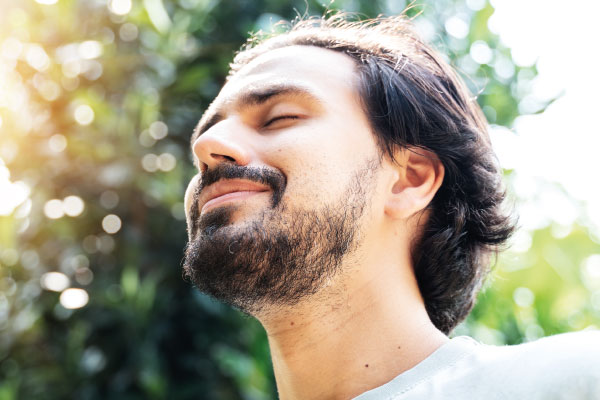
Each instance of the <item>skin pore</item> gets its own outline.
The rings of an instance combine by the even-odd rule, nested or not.
[[[412,269],[410,247],[427,215],[425,210],[442,182],[445,171],[435,156],[422,150],[398,149],[395,162],[382,158],[356,91],[357,79],[354,62],[341,53],[310,46],[291,46],[266,52],[241,69],[226,85],[201,120],[198,135],[194,135],[192,146],[199,171],[188,187],[186,202],[190,239],[197,239],[194,224],[222,209],[228,212],[226,232],[236,233],[269,217],[284,227],[296,212],[351,206],[343,203],[359,201],[347,195],[353,181],[368,160],[381,159],[364,186],[364,207],[356,217],[356,230],[352,245],[331,274],[318,282],[318,290],[289,302],[262,300],[246,310],[261,322],[267,332],[280,399],[349,399],[385,383],[419,363],[449,339],[429,321]],[[211,185],[198,191],[200,176],[224,164],[275,171],[286,179],[280,198],[281,208],[273,208],[273,191],[266,187],[240,186],[239,191],[202,212],[207,196],[201,196]],[[277,226],[275,222],[264,229]]]

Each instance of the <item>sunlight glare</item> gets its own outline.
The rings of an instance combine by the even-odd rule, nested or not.
[[[0,157],[0,193],[3,193],[0,197],[0,216],[6,216],[10,214],[29,197],[30,189],[24,182],[18,181],[14,183],[10,181],[10,172],[7,167],[5,167],[2,159]]]
[[[590,45],[600,34],[600,25],[594,20],[600,11],[600,4],[592,0],[584,0],[580,6],[587,11],[571,18],[565,18],[563,4],[555,0],[533,0],[526,2],[515,0],[491,0],[494,11],[488,22],[489,28],[499,35],[501,43],[510,48],[513,59],[518,66],[535,65],[538,72],[537,76],[521,79],[523,69],[519,74],[519,92],[528,95],[519,106],[521,111],[536,112],[550,100],[556,99],[541,113],[518,116],[514,122],[512,132],[506,131],[496,136],[497,151],[504,168],[514,169],[516,176],[527,182],[551,182],[560,184],[568,196],[585,202],[585,209],[578,211],[595,230],[600,231],[600,187],[590,181],[590,171],[594,171],[597,150],[600,146],[600,132],[595,118],[597,105],[596,95],[600,90],[600,81],[597,77],[596,71],[600,58],[597,51],[591,51]],[[572,207],[563,208],[563,202],[552,201],[548,206],[537,210],[553,221],[570,220],[574,218]],[[547,195],[538,191],[529,193],[530,199],[543,198]],[[537,20],[536,29],[530,29],[530,21]],[[506,140],[497,140],[500,136]]]
[[[4,40],[0,49],[0,56],[7,59],[14,60],[18,59],[20,55],[23,50],[23,44],[18,39],[13,37],[10,37]]]

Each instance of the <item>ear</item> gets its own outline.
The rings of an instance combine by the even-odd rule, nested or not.
[[[432,152],[416,147],[399,149],[391,168],[395,169],[394,180],[389,188],[385,205],[385,214],[394,219],[407,219],[413,215],[425,209],[441,186],[444,176],[444,168],[438,157]]]

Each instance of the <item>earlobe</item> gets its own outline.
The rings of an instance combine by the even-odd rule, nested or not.
[[[395,168],[394,181],[391,185],[385,207],[385,214],[394,219],[406,219],[426,208],[440,187],[444,177],[444,168],[438,157],[432,152],[420,148],[412,147],[399,150],[393,168]]]

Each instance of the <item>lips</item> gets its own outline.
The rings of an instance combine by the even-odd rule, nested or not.
[[[221,180],[205,188],[202,192],[199,199],[199,207],[202,213],[225,202],[232,201],[239,201],[250,197],[260,193],[269,191],[270,187],[261,184],[245,180],[234,179],[236,180]]]

